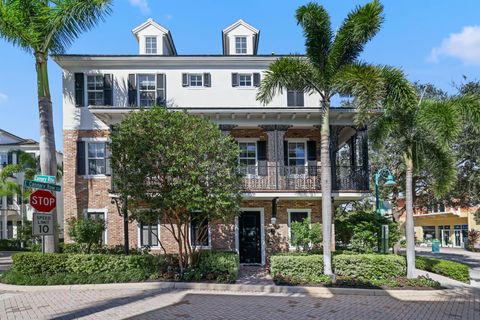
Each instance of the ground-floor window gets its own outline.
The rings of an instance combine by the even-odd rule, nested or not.
[[[102,233],[102,237],[101,242],[102,240],[102,245],[104,245],[107,243],[106,234],[106,225],[105,212],[89,211],[87,213],[87,218],[90,219],[94,220],[103,221],[105,225],[105,229]]]
[[[152,247],[160,245],[159,244],[159,235],[158,224],[141,224],[140,227],[140,240],[141,246],[148,246]]]
[[[291,210],[293,211],[288,211],[288,223],[289,241],[291,246],[295,239],[295,235],[291,227],[293,222],[302,222],[308,218],[310,218],[310,212],[306,210]]]
[[[442,246],[447,246],[451,244],[450,241],[450,225],[442,225],[438,227],[441,242]]]
[[[436,238],[435,226],[423,226],[423,240],[429,242]]]
[[[190,241],[192,246],[197,247],[210,247],[210,233],[208,219],[194,212],[191,217],[190,228]]]

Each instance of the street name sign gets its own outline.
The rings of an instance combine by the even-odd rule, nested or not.
[[[38,189],[48,190],[58,192],[62,191],[61,190],[61,186],[59,185],[31,180],[24,180],[24,187],[28,187]]]
[[[51,214],[35,213],[33,215],[33,225],[32,227],[34,236],[38,236],[53,235],[54,230],[53,223],[53,217]]]
[[[56,208],[56,199],[54,195],[49,191],[45,190],[37,190],[31,194],[30,197],[30,205],[39,212],[49,212]]]
[[[55,176],[43,175],[35,175],[34,180],[34,181],[47,183],[54,184],[55,184],[56,180],[56,178]]]

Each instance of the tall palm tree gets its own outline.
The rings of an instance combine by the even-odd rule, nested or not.
[[[332,275],[331,258],[332,208],[331,203],[332,180],[329,154],[330,128],[329,116],[332,96],[339,95],[349,97],[349,105],[359,108],[355,121],[358,126],[365,125],[371,109],[379,108],[388,98],[391,102],[401,99],[402,95],[409,95],[413,91],[399,70],[388,67],[375,66],[359,61],[358,57],[362,52],[366,43],[378,32],[383,21],[383,6],[376,0],[352,10],[335,33],[332,29],[330,16],[323,6],[313,3],[299,7],[296,12],[296,18],[304,33],[306,50],[306,57],[282,57],[271,64],[265,74],[256,98],[266,104],[278,93],[286,89],[302,90],[307,93],[316,93],[320,95],[320,108],[323,114],[321,126],[321,174],[322,202],[322,218],[324,269],[325,274]]]
[[[413,279],[415,267],[415,251],[413,209],[414,185],[415,176],[422,172],[426,172],[433,178],[433,188],[436,196],[440,197],[446,194],[455,183],[457,167],[451,146],[458,138],[465,123],[470,123],[476,128],[480,128],[480,101],[478,97],[470,95],[440,100],[424,99],[404,100],[394,105],[387,106],[383,115],[370,128],[370,137],[374,144],[379,145],[383,143],[387,137],[395,141],[397,150],[401,150],[406,171],[405,176],[405,194],[406,212],[405,231],[407,243],[407,277]]]
[[[65,52],[66,48],[83,32],[89,30],[111,12],[111,0],[0,0],[0,37],[34,55],[37,80],[38,104],[40,124],[40,165],[42,174],[55,176],[57,172],[56,151],[54,133],[52,104],[49,86],[47,63],[50,54],[59,54]],[[55,252],[58,245],[58,234],[45,237],[45,252]],[[57,225],[57,217],[54,213],[54,224]]]

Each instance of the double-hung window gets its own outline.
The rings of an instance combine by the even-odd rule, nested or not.
[[[145,47],[146,45],[145,52],[147,54],[157,54],[157,37],[153,36],[147,36],[145,39]]]
[[[287,90],[287,106],[298,107],[303,107],[304,105],[304,93],[303,91],[295,90]]]
[[[239,37],[235,37],[235,50],[236,54],[246,54],[247,52],[247,37],[243,36],[237,36]]]
[[[190,241],[192,246],[197,247],[201,247],[210,248],[210,236],[209,223],[207,218],[202,216],[198,212],[194,212],[191,214],[190,229]]]
[[[239,147],[240,151],[239,158],[239,163],[240,169],[242,174],[246,174],[255,175],[257,168],[256,163],[257,165],[257,147],[256,142],[239,142]]]
[[[289,173],[292,174],[305,174],[306,170],[307,161],[306,160],[306,142],[303,141],[299,142],[294,142],[288,141],[288,150],[287,150]]]
[[[143,224],[143,222],[140,226],[140,240],[141,246],[145,246],[154,247],[159,245],[159,235],[158,224]]]
[[[8,154],[6,153],[0,153],[0,168],[1,168],[6,165],[8,164]]]
[[[107,157],[106,154],[106,142],[87,142],[87,161],[88,175],[102,175],[106,174]]]
[[[238,75],[239,87],[252,87],[252,74],[240,74]]]
[[[104,79],[103,75],[91,75],[87,76],[87,87],[88,101],[88,105],[96,106],[100,105],[104,105]]]
[[[87,218],[96,221],[101,221],[105,224],[106,223],[105,216],[105,212],[89,211],[87,213]],[[106,243],[106,229],[104,229],[102,233],[102,244],[105,245]]]
[[[189,74],[189,86],[192,87],[202,87],[203,85],[203,75],[201,74]]]
[[[147,107],[154,106],[156,102],[156,79],[155,74],[142,74],[138,76],[139,103],[140,107]]]
[[[295,239],[295,235],[291,227],[293,222],[303,222],[308,218],[310,218],[310,212],[307,210],[295,210],[291,209],[293,210],[288,210],[288,226],[290,246]]]

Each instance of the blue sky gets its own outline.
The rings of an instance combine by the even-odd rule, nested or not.
[[[261,30],[259,53],[304,53],[302,32],[294,20],[294,9],[308,1],[278,0],[169,0],[115,0],[113,14],[97,27],[79,38],[66,53],[105,54],[137,54],[137,44],[131,32],[133,28],[151,17],[171,31],[179,54],[221,54],[221,30],[240,18]],[[381,31],[367,46],[361,58],[368,62],[391,65],[402,68],[412,81],[430,82],[443,89],[454,92],[453,83],[460,83],[464,74],[470,79],[478,79],[480,60],[480,1],[476,0],[401,0],[384,0],[386,20]],[[22,137],[38,140],[39,132],[34,62],[32,56],[0,39],[0,127]],[[62,149],[61,69],[51,60],[49,72],[53,102],[57,149]],[[338,27],[342,20],[353,7],[368,1],[344,0],[325,0],[318,2],[325,6],[330,13],[334,29]]]

